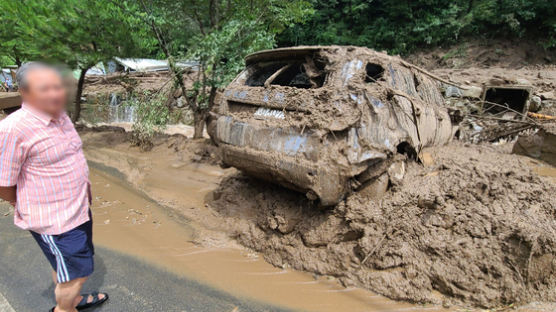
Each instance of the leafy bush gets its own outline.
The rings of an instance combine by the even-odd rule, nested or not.
[[[132,139],[132,143],[140,147],[144,150],[150,150],[153,146],[153,139],[155,134],[164,130],[170,119],[171,114],[168,106],[166,104],[167,96],[164,92],[159,92],[152,94],[146,92],[139,96],[134,96],[124,105],[130,105],[135,108],[136,120],[133,126]]]

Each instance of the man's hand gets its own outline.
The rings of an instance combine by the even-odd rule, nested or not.
[[[13,206],[15,207],[16,203],[16,186],[13,186],[9,187],[0,187],[0,198],[8,202]]]

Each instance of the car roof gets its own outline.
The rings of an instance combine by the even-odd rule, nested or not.
[[[285,58],[299,58],[312,53],[319,50],[332,50],[353,48],[357,48],[361,49],[361,47],[349,46],[327,46],[317,45],[315,46],[301,46],[272,49],[259,51],[248,55],[245,59],[247,65],[263,61],[268,61],[277,60]]]

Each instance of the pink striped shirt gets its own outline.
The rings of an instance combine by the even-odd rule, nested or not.
[[[12,186],[17,185],[17,200],[14,218],[14,223],[22,229],[31,230],[40,234],[57,235],[68,231],[88,221],[89,217],[90,184],[88,177],[89,170],[82,149],[82,142],[71,121],[65,113],[56,119],[40,112],[24,103],[20,109],[10,115],[0,122],[0,186]]]

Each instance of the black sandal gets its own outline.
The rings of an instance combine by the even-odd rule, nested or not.
[[[109,297],[108,294],[104,293],[103,294],[105,297],[101,299],[99,298],[99,294],[98,292],[94,292],[90,294],[90,295],[94,299],[90,302],[87,302],[87,301],[89,297],[89,294],[83,294],[82,296],[83,298],[77,306],[76,308],[79,312],[80,311],[94,307],[102,304],[106,301],[107,301]]]

